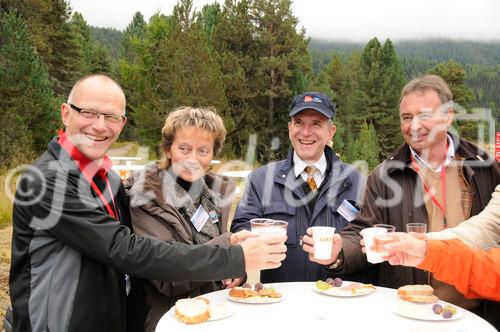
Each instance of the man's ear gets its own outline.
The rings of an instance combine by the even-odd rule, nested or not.
[[[449,107],[446,112],[447,120],[447,125],[448,129],[452,124],[454,119],[454,109],[451,107]]]
[[[332,140],[335,134],[337,129],[335,125],[331,125],[333,126],[330,129],[330,133],[329,131],[330,136],[330,140]]]
[[[63,124],[67,127],[69,125],[71,113],[70,107],[67,103],[63,103],[61,106],[61,116]]]

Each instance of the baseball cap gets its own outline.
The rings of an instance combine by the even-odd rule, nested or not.
[[[322,93],[318,92],[306,92],[301,94],[294,97],[291,104],[289,115],[290,117],[295,115],[302,111],[307,109],[311,109],[315,110],[319,112],[328,118],[333,119],[335,115],[335,105],[330,98],[326,95]]]

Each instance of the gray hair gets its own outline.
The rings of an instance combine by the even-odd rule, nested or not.
[[[435,91],[438,95],[440,99],[442,104],[452,104],[453,95],[447,83],[439,76],[430,74],[419,77],[413,79],[404,86],[402,90],[401,95],[399,102],[400,103],[405,96],[411,93],[416,92],[423,92],[427,90],[431,90]]]

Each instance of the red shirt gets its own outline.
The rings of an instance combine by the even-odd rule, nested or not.
[[[118,219],[117,207],[114,201],[113,194],[107,175],[112,166],[112,162],[107,155],[104,156],[101,165],[94,160],[88,158],[78,150],[78,148],[69,140],[64,132],[62,132],[59,137],[58,142],[64,150],[66,150],[71,157],[75,162],[81,171],[86,180],[88,181],[94,191],[105,207],[109,215],[116,219]],[[105,181],[109,192],[110,201],[107,200],[101,190],[93,180],[96,175]]]

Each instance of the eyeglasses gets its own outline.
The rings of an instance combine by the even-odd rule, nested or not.
[[[439,116],[437,114],[429,113],[420,113],[415,116],[417,118],[420,120],[418,121],[428,121],[434,119]],[[407,114],[405,114],[400,117],[400,119],[401,123],[405,124],[413,122],[414,116],[412,116]]]
[[[79,113],[83,118],[94,121],[98,119],[101,115],[103,116],[106,123],[110,125],[116,125],[121,124],[126,120],[126,116],[124,115],[107,114],[88,109],[81,108],[70,103],[70,107]]]

